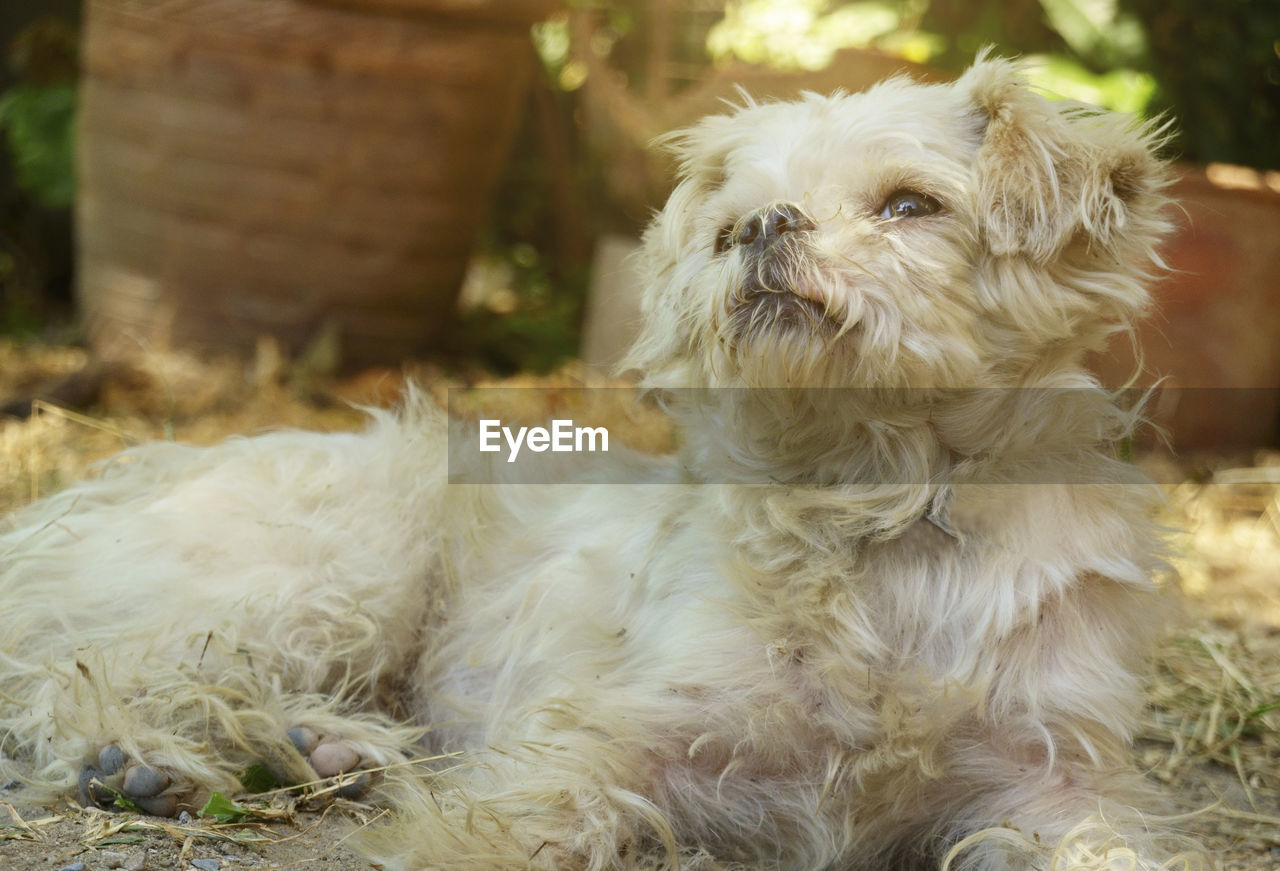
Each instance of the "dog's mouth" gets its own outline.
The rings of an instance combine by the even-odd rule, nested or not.
[[[800,330],[833,334],[841,327],[827,309],[826,296],[813,271],[798,266],[799,259],[784,250],[767,252],[759,258],[754,267],[746,269],[742,281],[732,294],[729,305],[732,332],[741,339],[767,332]]]
[[[743,293],[733,312],[733,318],[738,334],[745,335],[772,330],[788,330],[801,329],[816,330],[835,329],[836,325],[827,314],[824,306],[809,298],[788,290],[749,290]]]

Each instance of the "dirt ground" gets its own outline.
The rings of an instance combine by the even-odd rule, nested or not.
[[[377,809],[357,807],[347,802],[323,812],[308,811],[289,813],[286,821],[217,825],[202,821],[166,820],[94,810],[84,811],[73,805],[42,808],[0,801],[0,869],[7,871],[74,869],[88,871],[119,868],[131,871],[161,871],[165,869],[202,869],[208,871],[275,871],[279,869],[330,871],[354,871],[379,867],[359,857],[344,840],[378,814]],[[21,790],[5,790],[3,794],[21,802]]]
[[[1173,585],[1185,601],[1187,617],[1156,658],[1147,721],[1136,752],[1137,762],[1172,800],[1172,810],[1191,814],[1178,825],[1208,843],[1226,870],[1280,871],[1280,453],[1261,452],[1247,457],[1200,457],[1188,462],[1185,482],[1168,486],[1167,523],[1178,530]],[[374,371],[341,382],[286,367],[267,349],[253,366],[202,363],[169,355],[127,366],[100,366],[75,349],[22,348],[0,341],[0,403],[27,416],[0,417],[0,514],[76,480],[97,460],[145,439],[169,438],[198,443],[283,425],[329,430],[357,428],[363,416],[351,404],[387,405],[411,375],[442,397],[444,388],[476,381],[425,367],[404,371]],[[376,867],[356,855],[346,841],[354,830],[377,819],[380,808],[339,800],[326,808],[260,807],[262,819],[221,825],[205,819],[165,820],[79,808],[65,802],[41,808],[16,784],[0,785],[0,869],[215,869],[354,871]],[[657,450],[670,442],[662,426],[641,422],[633,425],[632,443]],[[504,384],[575,386],[584,382],[572,368],[551,379],[517,379]],[[1160,480],[1170,480],[1167,458],[1145,457],[1142,462],[1166,464]],[[66,377],[75,373],[82,383],[67,386]],[[25,398],[54,395],[32,406]]]

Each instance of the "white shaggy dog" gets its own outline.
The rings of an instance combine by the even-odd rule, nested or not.
[[[153,812],[172,813],[214,790],[235,791],[237,773],[258,759],[289,780],[448,752],[433,770],[384,780],[396,817],[367,846],[391,868],[816,868],[1146,869],[1199,864],[1133,808],[1142,780],[1130,770],[1129,741],[1143,694],[1140,667],[1159,613],[1151,487],[1110,451],[1131,417],[1095,387],[1080,358],[1143,311],[1154,246],[1167,228],[1154,132],[1117,117],[1033,95],[1007,61],[982,60],[951,86],[892,80],[861,94],[744,107],[672,137],[682,165],[679,186],[644,238],[645,327],[629,362],[671,395],[685,444],[677,460],[610,453],[617,485],[449,485],[444,415],[418,399],[355,436],[282,432],[201,449],[162,443],[127,452],[92,479],[18,513],[0,539],[0,738],[9,757],[26,757],[38,784],[107,804],[112,786]]]

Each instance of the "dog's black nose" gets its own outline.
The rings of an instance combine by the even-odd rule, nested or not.
[[[744,222],[736,240],[737,244],[751,244],[760,238],[766,244],[789,232],[806,231],[815,229],[816,225],[799,206],[788,203],[779,203],[761,209],[749,216]]]

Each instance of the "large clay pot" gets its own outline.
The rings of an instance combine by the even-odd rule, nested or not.
[[[320,335],[337,329],[346,365],[388,362],[425,351],[448,326],[469,253],[518,122],[533,64],[528,25],[553,7],[552,0],[374,0],[316,3],[299,0],[87,0],[79,138],[79,292],[88,341],[109,356],[147,348],[248,349],[265,333],[294,353]]]
[[[1181,228],[1164,246],[1161,253],[1171,270],[1154,286],[1155,314],[1139,328],[1143,372],[1138,384],[1162,383],[1154,404],[1155,421],[1168,431],[1175,450],[1261,447],[1275,442],[1280,421],[1280,187],[1274,175],[1221,165],[1204,169],[1187,167],[1169,193],[1181,206],[1175,217]],[[1110,354],[1096,361],[1096,367],[1107,384],[1122,384],[1136,369],[1129,342],[1119,341]]]

